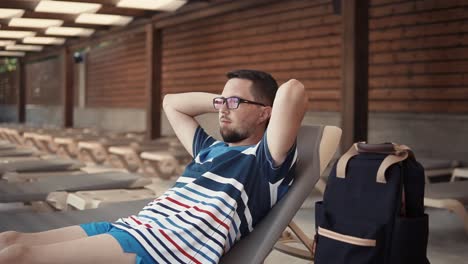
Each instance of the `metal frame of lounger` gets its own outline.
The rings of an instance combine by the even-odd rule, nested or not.
[[[454,182],[447,182],[441,183],[427,184],[425,188],[425,192],[424,205],[428,207],[432,207],[437,208],[446,209],[458,215],[463,223],[465,231],[468,235],[468,214],[465,205],[468,204],[468,181],[456,181]]]
[[[296,177],[295,182],[289,191],[247,237],[236,243],[232,249],[219,262],[225,264],[234,263],[262,263],[273,248],[276,242],[281,235],[313,188],[320,176],[320,170],[326,166],[337,148],[342,131],[337,127],[307,126],[300,129],[298,139],[299,160],[296,169]],[[114,204],[95,209],[80,211],[57,212],[51,213],[33,213],[27,212],[11,213],[4,217],[0,217],[0,231],[14,230],[24,232],[36,232],[94,221],[114,221],[120,217],[136,213],[151,200],[141,200]],[[312,157],[310,159],[300,157]]]

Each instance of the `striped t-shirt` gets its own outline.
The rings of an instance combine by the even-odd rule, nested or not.
[[[272,158],[267,146],[266,133],[257,145],[230,147],[225,143],[208,136],[202,128],[198,127],[195,134],[193,145],[194,159],[189,165],[173,187],[143,208],[137,215],[119,219],[114,225],[118,228],[125,230],[135,237],[153,258],[156,263],[217,263],[224,252],[228,251],[236,241],[247,235],[286,192],[294,179],[293,171],[297,155],[296,146],[292,147],[282,165],[278,167],[273,167]]]

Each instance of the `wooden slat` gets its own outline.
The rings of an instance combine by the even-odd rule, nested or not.
[[[440,62],[427,62],[406,64],[378,65],[372,65],[369,70],[370,77],[385,76],[397,76],[401,75],[408,76],[418,74],[433,74],[456,73],[464,73],[468,72],[468,61],[444,61]]]
[[[252,8],[256,6],[260,6],[274,1],[276,0],[257,0],[255,1],[240,0],[236,1],[225,1],[211,5],[199,10],[179,16],[158,17],[158,16],[153,17],[153,22],[156,28],[160,28],[160,29],[172,26],[174,26],[204,18],[220,15],[238,10]]]
[[[454,0],[445,0],[441,1],[406,1],[398,3],[394,3],[390,9],[386,6],[376,7],[371,8],[369,16],[373,18],[388,16],[392,16],[412,13],[426,11],[431,11],[435,9],[450,8],[467,6],[468,4],[466,1]]]
[[[195,91],[201,91],[205,89],[218,89],[216,88],[223,89],[225,81],[221,81],[218,83],[209,83],[193,85],[189,83],[185,84],[173,85],[165,85],[164,88],[166,90],[173,91],[175,92],[180,90],[178,89],[191,89]],[[339,89],[341,84],[340,80],[333,80],[302,80],[302,82],[307,89]],[[280,83],[287,80],[278,80]]]
[[[387,100],[385,101],[381,100],[377,101],[371,100],[369,103],[369,107],[370,111],[387,112],[417,112],[422,113],[426,112],[435,113],[459,113],[468,112],[468,107],[465,100],[454,100],[436,101],[422,100],[418,101],[412,100],[403,101]]]
[[[468,47],[460,47],[462,48],[440,49],[432,49],[413,51],[401,51],[390,53],[374,54],[370,56],[370,61],[373,65],[378,64],[386,64],[405,63],[426,62],[449,61],[451,60],[456,61],[464,60],[468,59]]]
[[[196,75],[197,71],[191,71],[194,73],[193,77],[188,77],[182,78],[176,74],[169,73],[163,76],[166,85],[179,85],[186,84],[195,85],[200,84],[219,83],[223,83],[228,79],[222,74],[224,73],[218,71],[217,77],[207,76],[202,76]],[[329,69],[322,69],[312,70],[308,69],[302,70],[298,69],[294,69],[294,78],[302,80],[335,80],[339,79],[340,75],[340,70],[337,68],[333,68]],[[276,79],[286,79],[291,78],[291,68],[290,71],[283,71],[283,72],[268,70],[268,71],[273,73]]]
[[[422,88],[420,89],[402,88],[371,89],[369,93],[369,97],[373,100],[393,100],[397,101],[402,100],[462,100],[468,100],[468,86],[461,88]]]
[[[312,100],[310,101],[309,102],[308,109],[311,111],[331,111],[335,112],[337,110],[335,109],[340,109],[341,106],[340,101],[330,100],[315,100],[317,101]]]
[[[408,14],[393,16],[378,18],[371,19],[369,22],[369,27],[371,30],[388,28],[419,24],[425,24],[438,22],[438,23],[451,21],[458,20],[463,20],[468,18],[468,13],[462,8],[453,8],[449,9],[432,10],[423,13],[415,14]]]
[[[340,22],[340,17],[330,14],[331,4],[327,4],[320,6],[308,7],[295,10],[288,5],[281,5],[282,10],[275,12],[260,12],[269,8],[256,9],[257,13],[247,12],[243,12],[238,14],[233,13],[223,17],[223,21],[219,24],[214,21],[210,21],[211,25],[206,26],[198,25],[195,30],[173,33],[169,28],[164,35],[165,39],[170,42],[187,40],[195,38],[208,38],[212,39],[218,37],[226,37],[230,38],[233,36],[243,37],[263,33],[263,34],[276,30],[270,26],[273,23],[277,23],[280,30],[300,28],[305,28],[315,26],[331,24],[335,24]],[[297,1],[294,3],[304,3],[304,1]],[[289,9],[286,13],[283,9]],[[206,25],[206,20],[202,20]],[[192,24],[201,24],[196,22]]]
[[[468,27],[466,23],[468,17],[465,11],[468,2],[453,0],[441,1],[437,0],[417,1],[399,1],[371,0],[370,37],[371,41],[370,50],[369,84],[371,89],[369,93],[370,103],[370,109],[374,111],[405,112],[432,112],[455,113],[468,112],[468,73]]]
[[[264,62],[254,61],[240,61],[235,58],[227,58],[224,64],[221,59],[215,62],[211,63],[207,65],[202,62],[197,63],[193,63],[190,65],[182,65],[177,68],[175,67],[163,66],[163,73],[172,72],[181,72],[181,74],[185,74],[182,72],[189,70],[200,69],[209,70],[214,68],[217,72],[220,67],[225,68],[247,67],[251,67],[261,68],[265,70],[276,71],[282,70],[313,69],[318,69],[325,68],[336,67],[340,65],[340,59],[337,57],[330,57],[326,58],[308,59],[303,60],[293,61],[289,61],[281,62],[281,60],[272,60]]]
[[[386,5],[397,3],[405,2],[407,0],[370,0],[369,3],[369,5],[373,7],[377,6]]]
[[[448,21],[439,23],[421,24],[417,24],[407,25],[395,28],[384,29],[374,30],[370,31],[370,40],[373,41],[383,40],[404,39],[417,37],[424,36],[437,36],[442,35],[444,36],[452,34],[457,34],[465,32],[468,32],[468,25],[462,20],[456,20],[454,21]]]
[[[308,39],[279,43],[271,43],[269,46],[264,43],[252,46],[244,51],[238,48],[214,49],[210,52],[202,52],[173,56],[166,57],[164,61],[166,66],[175,66],[189,62],[193,62],[218,59],[226,57],[250,56],[248,57],[256,56],[260,58],[264,57],[263,60],[273,60],[277,59],[288,60],[308,60],[304,55],[315,58],[320,57],[329,57],[334,56],[339,57],[341,53],[340,49],[339,38],[328,38],[312,39]],[[283,58],[279,56],[284,53]]]
[[[432,48],[433,49],[449,48],[468,47],[468,32],[458,34],[427,37],[414,38],[410,39],[396,39],[388,41],[383,41],[375,42],[371,44],[369,49],[371,54],[384,53],[403,50],[407,51],[412,50],[423,50]]]
[[[314,1],[290,1],[287,6],[281,1],[266,1],[266,3],[260,6],[241,9],[237,11],[235,10],[222,15],[212,16],[207,19],[203,19],[195,20],[189,23],[184,23],[176,26],[166,27],[165,31],[177,38],[177,36],[183,36],[187,33],[200,30],[201,35],[206,30],[211,30],[211,28],[225,27],[232,24],[232,23],[244,21],[259,16],[263,16],[271,14],[281,15],[285,13],[292,12],[306,8],[321,6],[329,4],[330,0],[316,0]],[[224,32],[230,28],[225,29],[220,32]]]
[[[145,108],[145,94],[146,72],[147,67],[145,63],[144,41],[145,37],[145,33],[137,33],[125,38],[120,38],[113,40],[107,40],[107,45],[94,47],[88,54],[87,59],[87,97],[86,101],[88,106],[99,107],[126,107]]]
[[[468,74],[459,73],[461,74],[428,75],[396,76],[374,77],[370,79],[369,85],[373,88],[387,88],[391,87],[400,88],[408,88],[431,87],[468,87]]]
[[[243,46],[246,47],[253,45],[264,44],[264,45],[274,43],[314,37],[318,38],[326,36],[332,37],[333,36],[339,36],[341,30],[339,26],[334,26],[332,27],[326,26],[322,27],[305,29],[300,29],[284,31],[263,35],[257,36],[252,36],[251,38],[241,39],[238,38],[234,39],[230,39],[220,42],[221,41],[210,42],[207,39],[205,45],[192,45],[191,41],[185,41],[184,45],[191,45],[187,47],[180,47],[172,49],[169,42],[163,53],[165,56],[178,55],[189,53],[204,51],[206,52],[215,49],[220,49]]]

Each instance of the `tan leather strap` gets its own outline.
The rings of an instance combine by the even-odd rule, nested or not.
[[[394,155],[389,155],[384,159],[379,168],[377,174],[376,181],[380,183],[386,183],[385,174],[386,170],[392,165],[406,159],[408,156],[408,152],[404,151],[397,153]]]
[[[380,183],[386,183],[385,174],[386,170],[392,165],[404,160],[408,158],[409,156],[414,158],[414,154],[409,147],[405,145],[393,144],[393,151],[388,151],[387,149],[379,151],[376,153],[389,154],[383,161],[380,166],[377,173],[376,177],[376,181]],[[338,160],[336,172],[337,178],[346,178],[346,168],[348,163],[351,158],[357,155],[362,152],[372,152],[372,149],[364,149],[365,142],[356,143]]]
[[[377,174],[377,182],[382,183],[386,183],[385,174],[386,170],[392,165],[404,160],[410,157],[414,158],[414,154],[410,148],[408,147],[409,146],[392,143],[394,147],[394,153],[386,157],[379,167]]]
[[[359,143],[354,143],[348,151],[344,154],[341,157],[338,161],[336,170],[336,174],[337,178],[343,178],[343,180],[346,176],[346,170],[347,164],[351,158],[359,154],[357,148],[357,144]]]

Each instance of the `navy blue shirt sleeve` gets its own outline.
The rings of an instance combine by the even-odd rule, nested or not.
[[[193,152],[193,157],[196,157],[202,149],[206,148],[213,144],[216,140],[213,137],[209,136],[201,126],[198,126],[195,132],[192,148]]]
[[[273,159],[270,152],[268,148],[267,139],[267,133],[265,133],[263,137],[258,146],[256,154],[259,165],[262,166],[262,170],[266,175],[270,183],[275,183],[283,179],[282,185],[288,185],[294,178],[294,174],[288,172],[294,169],[295,164],[297,156],[296,145],[296,141],[293,145],[288,152],[286,158],[282,164],[278,166],[274,166]]]

